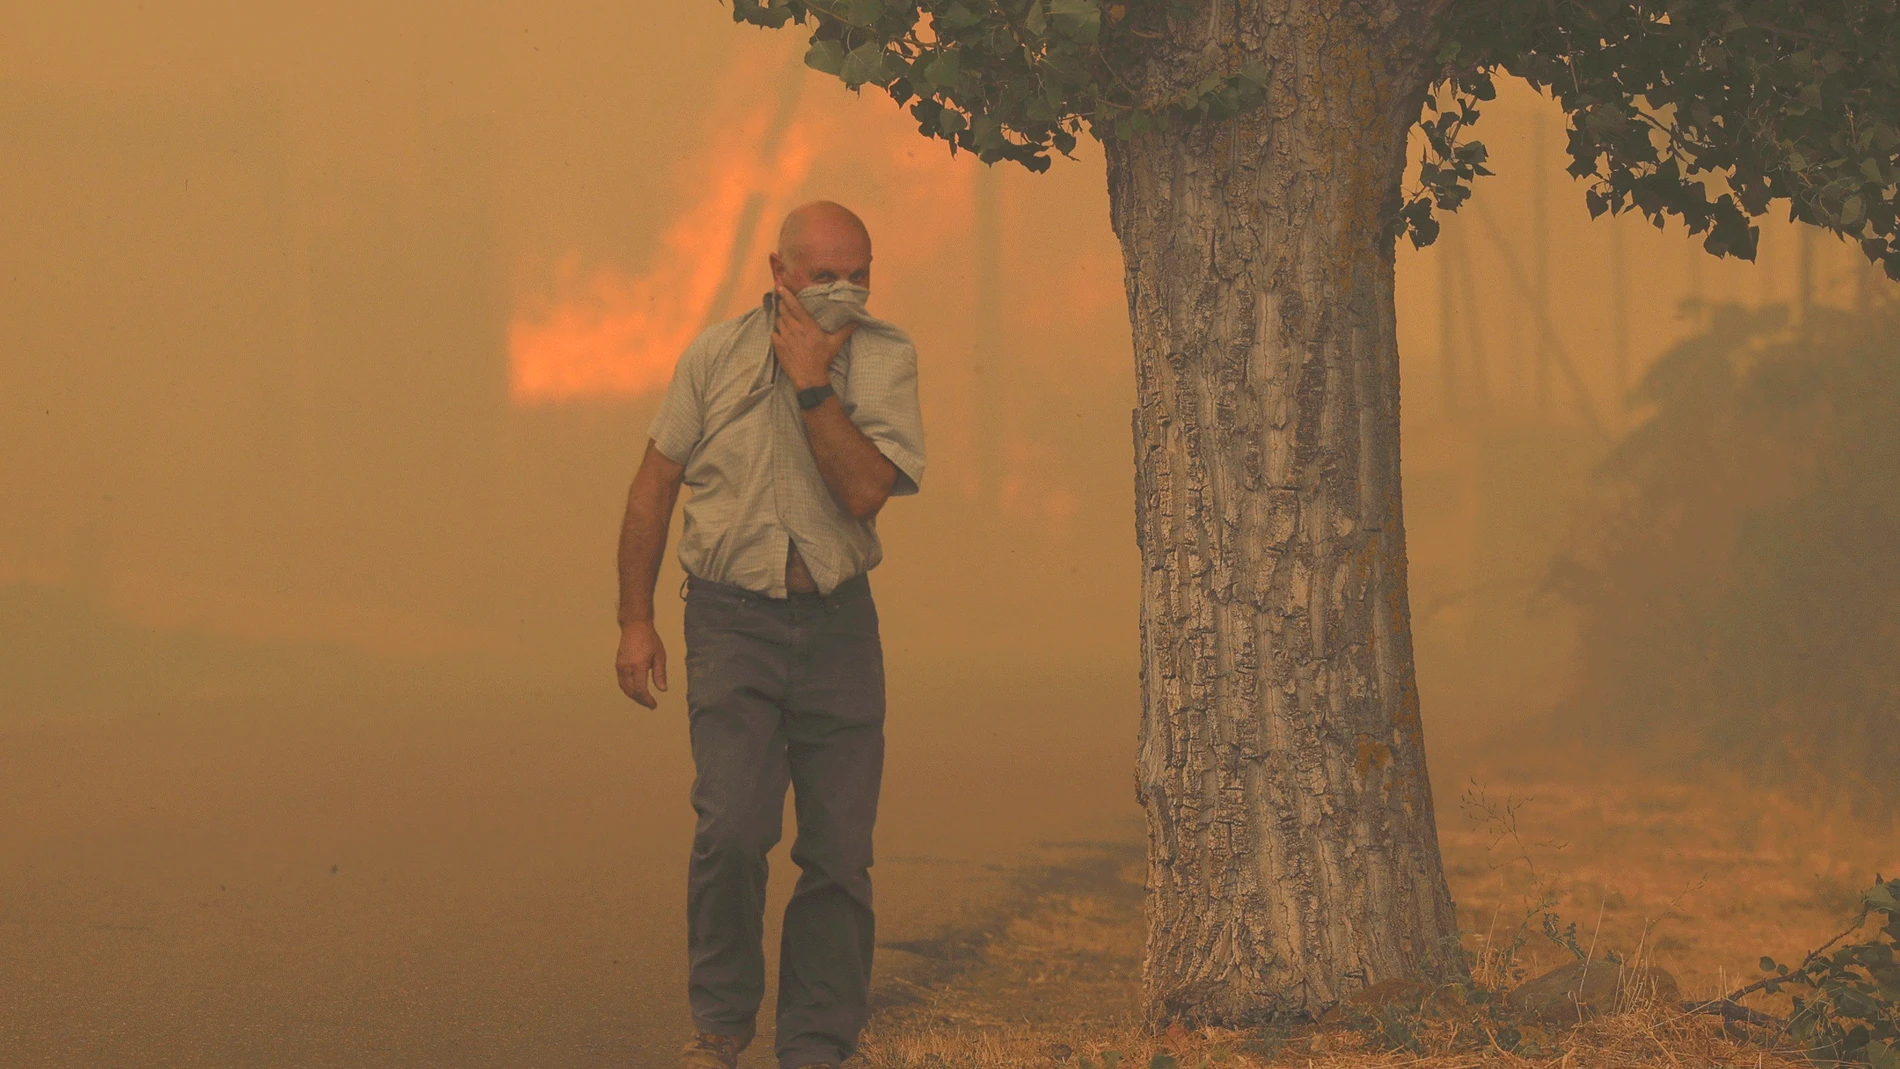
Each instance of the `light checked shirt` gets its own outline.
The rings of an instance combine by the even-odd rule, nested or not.
[[[780,368],[769,343],[776,314],[770,294],[759,308],[704,330],[683,352],[649,433],[659,452],[685,468],[683,484],[690,488],[678,558],[688,574],[775,597],[786,597],[785,575],[789,547],[795,544],[820,592],[829,594],[841,583],[875,568],[883,556],[874,520],[857,520],[836,500],[816,466],[791,381]],[[830,366],[830,382],[848,417],[898,470],[892,495],[917,493],[925,467],[915,348],[904,331],[863,311],[866,290],[843,281],[801,290],[799,300],[828,332],[853,319],[860,324]]]

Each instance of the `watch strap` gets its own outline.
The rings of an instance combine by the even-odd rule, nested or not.
[[[797,391],[796,397],[801,410],[808,410],[818,407],[826,399],[836,394],[830,383],[821,385]]]

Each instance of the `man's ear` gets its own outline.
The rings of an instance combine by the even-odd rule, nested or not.
[[[768,261],[771,271],[775,287],[786,285],[785,276],[785,264],[777,252],[768,253]]]

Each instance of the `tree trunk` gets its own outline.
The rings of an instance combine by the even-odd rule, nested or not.
[[[1464,975],[1454,911],[1440,861],[1414,675],[1400,493],[1398,382],[1392,249],[1382,225],[1397,205],[1409,130],[1430,77],[1428,12],[1402,0],[1208,0],[1193,24],[1177,24],[1156,50],[1141,87],[1158,100],[1253,56],[1273,72],[1268,104],[1236,120],[1179,127],[1107,144],[1113,224],[1123,248],[1138,371],[1136,524],[1142,557],[1143,716],[1137,780],[1150,835],[1145,1004],[1150,1019],[1237,1025],[1316,1014],[1356,989],[1389,979],[1442,980]]]

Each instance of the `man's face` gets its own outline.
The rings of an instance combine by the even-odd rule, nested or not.
[[[795,294],[807,287],[843,280],[868,289],[870,284],[871,252],[868,241],[854,228],[814,226],[801,236],[801,240],[782,254],[774,253],[770,258],[775,283]]]

